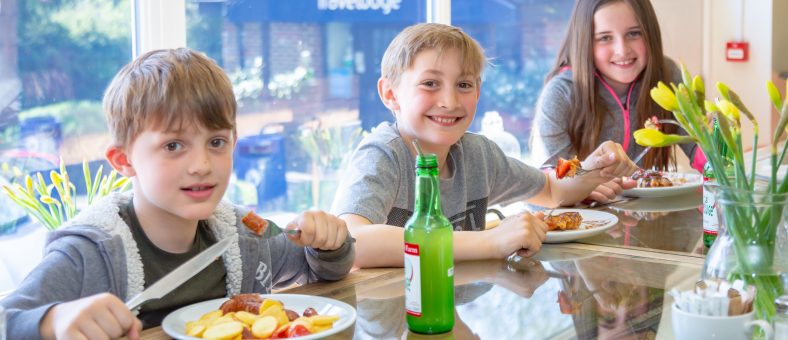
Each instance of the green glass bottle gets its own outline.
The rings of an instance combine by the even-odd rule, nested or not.
[[[710,248],[716,238],[719,231],[719,222],[716,210],[716,203],[715,192],[718,185],[714,171],[711,162],[706,162],[703,171],[703,242],[705,247]],[[717,145],[717,148],[724,157],[725,161],[725,172],[732,175],[733,169],[733,164],[731,160],[731,156],[719,130],[719,125],[716,119],[714,119],[714,128],[712,137]]]
[[[454,327],[454,274],[452,225],[442,212],[440,198],[440,186],[437,159],[434,154],[417,155],[416,164],[415,199],[414,213],[405,225],[404,242],[404,256],[406,321],[410,330],[417,333],[432,334],[450,332]]]

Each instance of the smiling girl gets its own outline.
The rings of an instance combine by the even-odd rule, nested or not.
[[[567,32],[553,68],[546,78],[546,84],[538,101],[531,139],[532,157],[534,164],[543,167],[555,166],[558,158],[587,157],[602,141],[611,140],[621,144],[630,158],[634,159],[643,149],[634,143],[632,132],[638,129],[648,117],[671,118],[672,114],[662,109],[649,98],[649,91],[658,81],[677,83],[681,81],[680,74],[674,62],[663,56],[660,28],[654,10],[648,0],[584,0],[576,2]],[[675,157],[669,148],[656,148],[649,151],[638,165],[644,168],[666,169]],[[591,198],[615,197],[621,190],[620,180],[602,185]],[[695,144],[686,144],[681,147],[690,158],[694,156]],[[677,127],[665,123],[662,131],[675,134]]]

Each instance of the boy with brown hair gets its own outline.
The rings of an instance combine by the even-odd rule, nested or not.
[[[303,212],[287,227],[301,229],[297,236],[286,236],[273,226],[260,236],[240,223],[245,211],[222,199],[232,171],[232,151],[237,138],[235,121],[236,105],[230,81],[218,65],[199,53],[183,48],[149,52],[123,67],[105,92],[104,105],[113,141],[105,153],[109,163],[124,176],[131,178],[134,189],[128,193],[111,195],[89,207],[49,236],[43,260],[11,295],[0,302],[8,313],[8,337],[12,339],[50,338],[138,338],[141,327],[157,326],[170,311],[195,302],[243,293],[269,293],[272,288],[321,280],[339,280],[348,273],[353,262],[354,248],[343,221],[321,211]],[[161,299],[143,303],[136,317],[123,303],[187,260],[220,240],[232,239],[229,249],[207,268]]]
[[[331,211],[347,222],[351,233],[357,240],[356,267],[403,266],[403,226],[412,214],[414,195],[414,162],[416,151],[411,141],[418,140],[424,152],[437,154],[441,181],[441,200],[443,211],[454,226],[454,259],[461,260],[504,258],[516,251],[522,250],[528,257],[538,251],[545,237],[546,227],[539,214],[524,213],[504,219],[498,227],[485,231],[485,216],[488,205],[523,200],[544,206],[571,205],[585,198],[600,184],[621,176],[630,175],[636,168],[618,144],[611,142],[602,143],[583,163],[583,168],[597,170],[581,177],[561,180],[505,155],[493,142],[480,135],[466,132],[474,117],[480,93],[481,75],[487,61],[479,44],[458,28],[440,24],[417,24],[402,31],[390,44],[383,57],[378,92],[382,101],[393,113],[396,123],[383,122],[362,141],[354,153],[349,170],[341,182]]]

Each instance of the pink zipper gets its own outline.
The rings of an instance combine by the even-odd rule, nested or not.
[[[608,91],[611,94],[622,111],[622,115],[624,119],[624,129],[623,148],[625,152],[628,151],[629,142],[630,138],[630,132],[631,128],[630,123],[630,102],[631,94],[633,90],[635,82],[630,83],[630,84],[626,100],[626,106],[623,105],[619,99],[618,96],[609,84],[595,71],[594,74],[601,82]]]

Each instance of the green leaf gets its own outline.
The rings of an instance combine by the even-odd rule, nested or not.
[[[734,91],[730,90],[728,92],[730,102],[734,104],[739,110],[742,114],[743,113],[754,126],[756,134],[758,130],[758,123],[756,119],[752,113],[748,109],[745,104],[741,100],[740,98]]]
[[[720,113],[714,113],[719,125],[720,133],[727,146],[731,151],[735,152],[739,149],[736,141],[736,137],[739,133],[734,121],[731,120],[727,115]]]
[[[90,202],[92,198],[92,180],[90,172],[89,165],[86,159],[83,159],[82,166],[83,175],[86,186],[86,189],[88,202]]]
[[[41,172],[37,172],[36,175],[37,179],[36,188],[40,196],[41,195],[49,195],[49,191],[47,190],[46,183]]]
[[[776,126],[775,132],[772,141],[773,146],[776,146],[779,142],[784,131],[786,131],[786,127],[788,124],[788,105],[782,105],[782,109],[780,113],[780,117]]]

